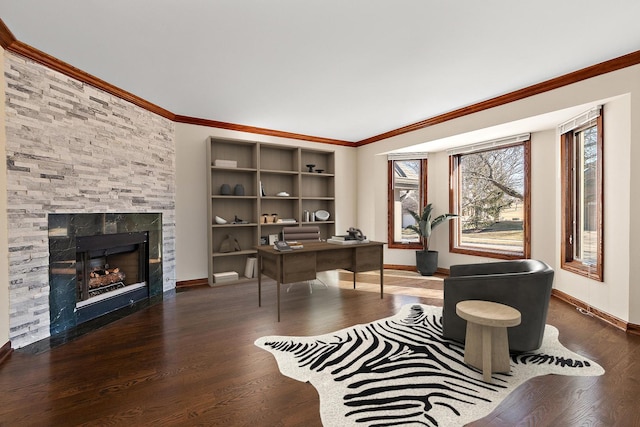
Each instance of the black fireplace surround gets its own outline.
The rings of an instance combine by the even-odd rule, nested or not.
[[[162,247],[162,215],[158,213],[82,213],[78,214],[48,214],[49,240],[49,279],[50,289],[49,300],[50,322],[51,337],[74,328],[82,323],[113,311],[156,297],[162,298],[163,288]],[[141,287],[103,299],[98,302],[77,307],[78,296],[79,274],[82,270],[82,260],[89,256],[87,251],[108,253],[126,250],[139,252],[140,261],[139,268],[140,281],[146,281],[146,286]],[[113,250],[106,249],[106,245],[112,245]]]

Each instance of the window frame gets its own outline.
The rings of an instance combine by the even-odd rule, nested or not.
[[[416,158],[414,159],[389,159],[388,162],[388,217],[388,230],[387,247],[393,249],[408,249],[419,250],[423,249],[422,242],[408,243],[410,242],[405,243],[394,240],[394,202],[395,202],[393,185],[394,181],[394,161],[413,160],[421,162],[420,191],[421,200],[419,205],[421,210],[426,205],[427,197],[428,167],[428,162],[427,158]]]
[[[573,171],[576,162],[575,149],[576,139],[574,135],[594,125],[589,123],[563,133],[560,137],[561,147],[561,213],[562,217],[561,224],[561,269],[601,282],[604,282],[604,144],[603,111],[601,110],[599,116],[595,120],[597,128],[596,148],[597,152],[596,169],[596,200],[598,204],[596,211],[596,238],[597,238],[595,267],[574,258],[573,222],[576,214],[577,205],[573,175]]]
[[[523,141],[485,149],[449,155],[449,212],[459,215],[461,192],[459,188],[461,181],[460,159],[466,155],[497,150],[517,146],[523,146],[524,195],[523,202],[523,252],[516,252],[477,248],[459,244],[461,231],[461,220],[459,216],[451,220],[449,226],[449,252],[454,253],[507,260],[518,259],[530,259],[531,248],[531,138]]]

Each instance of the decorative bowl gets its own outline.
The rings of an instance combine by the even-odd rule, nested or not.
[[[330,216],[329,212],[328,212],[324,210],[319,210],[315,212],[315,216],[316,220],[323,221],[324,221],[328,220]]]
[[[218,224],[225,224],[228,222],[225,219],[218,216],[215,216],[215,222]]]

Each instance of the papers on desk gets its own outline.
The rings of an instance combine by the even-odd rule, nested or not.
[[[327,243],[329,243],[339,245],[352,245],[362,243],[369,243],[369,239],[359,240],[346,240],[330,238],[331,239],[327,239]]]

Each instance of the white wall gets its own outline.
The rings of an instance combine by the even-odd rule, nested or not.
[[[635,86],[633,93],[634,96],[630,96],[630,105],[631,116],[630,132],[631,136],[630,151],[630,165],[635,166],[630,168],[630,175],[629,179],[631,192],[629,209],[630,213],[629,220],[630,224],[629,231],[629,321],[637,325],[640,323],[640,222],[638,214],[640,211],[640,197],[638,197],[640,182],[640,168],[638,165],[640,158],[640,119],[640,78],[636,77],[632,82]],[[616,214],[610,212],[609,215]]]
[[[640,113],[640,66],[633,66],[511,103],[358,148],[358,185],[359,201],[358,219],[375,240],[387,241],[386,158],[381,153],[425,143],[436,144],[440,139],[521,121],[600,101],[605,103],[605,267],[605,282],[598,282],[561,270],[559,260],[560,225],[559,138],[556,132],[556,124],[526,130],[532,133],[532,258],[542,259],[556,270],[554,287],[614,316],[632,323],[640,322],[640,269],[636,264],[640,253],[640,226],[636,225],[632,213],[640,209],[640,202],[630,197],[640,189],[640,173],[633,170],[631,165],[640,161],[640,126],[630,119]],[[429,201],[434,203],[436,214],[447,212],[449,206],[448,169],[448,154],[442,150],[429,153]],[[447,268],[454,264],[497,261],[489,258],[448,253],[448,230],[443,226],[434,232],[432,247],[440,252],[439,267]],[[415,251],[386,248],[385,264],[415,265]],[[376,210],[372,216],[369,209]]]
[[[263,142],[335,151],[336,185],[335,203],[336,207],[336,231],[345,230],[354,224],[356,219],[356,167],[356,148],[313,143],[291,139],[252,134],[187,124],[176,123],[176,269],[177,281],[182,281],[207,278],[208,272],[208,264],[207,233],[210,229],[207,219],[207,205],[208,199],[206,182],[209,171],[206,161],[206,139],[211,136]]]

